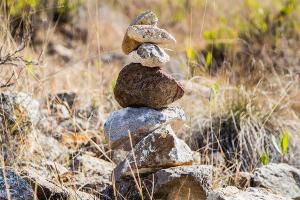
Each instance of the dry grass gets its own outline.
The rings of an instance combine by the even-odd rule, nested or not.
[[[36,30],[33,40],[35,45],[26,44],[25,48],[19,51],[21,42],[13,38],[9,30],[9,19],[0,14],[0,55],[1,59],[10,55],[14,65],[0,62],[1,85],[10,84],[1,91],[26,91],[38,99],[44,99],[48,94],[71,90],[79,94],[81,105],[97,104],[104,120],[111,111],[120,108],[113,98],[112,87],[120,70],[126,61],[123,57],[106,62],[103,58],[108,55],[121,53],[121,41],[130,19],[142,10],[151,9],[159,14],[160,25],[174,34],[178,42],[170,53],[174,62],[166,69],[176,76],[180,76],[186,88],[186,96],[174,104],[184,107],[188,119],[185,129],[177,133],[188,142],[193,149],[201,152],[201,164],[215,164],[217,170],[214,175],[215,185],[227,185],[232,177],[238,176],[240,171],[251,171],[260,164],[259,157],[262,152],[268,152],[272,161],[281,161],[270,141],[270,135],[280,136],[287,128],[292,138],[288,153],[283,161],[299,166],[299,156],[296,151],[300,140],[299,125],[300,110],[299,65],[299,32],[295,32],[291,39],[284,35],[275,35],[271,32],[260,38],[254,34],[240,34],[233,18],[247,11],[243,1],[231,0],[224,5],[222,0],[208,1],[181,1],[188,4],[183,4],[167,1],[114,1],[85,1],[82,8],[76,13],[69,23],[63,24],[51,21],[42,11],[37,12],[43,21],[31,24]],[[226,58],[212,70],[207,70],[203,64],[207,51],[220,51],[207,44],[226,45],[226,51],[220,53]],[[202,37],[204,32],[224,26],[235,32],[231,38],[219,38],[210,42]],[[70,29],[69,34],[77,33],[77,26],[88,31],[87,39],[67,37],[63,30]],[[70,53],[65,56],[56,51],[52,55],[50,49],[57,45],[65,47]],[[106,154],[110,149],[104,149],[102,142],[93,144],[99,154]],[[185,57],[189,47],[196,53],[196,57]],[[58,172],[51,170],[53,176],[60,183]],[[17,162],[24,162],[24,155],[17,155]],[[266,1],[263,6],[272,8],[271,1]],[[226,158],[224,162],[217,159],[219,154]],[[247,20],[243,14],[238,20]],[[70,160],[61,163],[66,166]],[[40,159],[33,157],[30,162]],[[136,181],[141,188],[139,177]],[[218,62],[218,58],[212,58],[216,60],[211,65]],[[190,68],[195,68],[193,76]],[[227,19],[226,25],[223,21],[223,17]],[[275,40],[277,48],[273,48]],[[98,134],[103,134],[101,129]],[[5,6],[1,3],[1,9]]]

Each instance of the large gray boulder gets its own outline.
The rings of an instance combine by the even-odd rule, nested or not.
[[[220,188],[216,189],[209,193],[208,199],[206,200],[291,200],[290,198],[286,198],[279,195],[274,194],[265,189],[261,188],[248,188],[244,191],[238,189],[238,188],[231,186],[229,186],[225,188]]]
[[[117,182],[120,178],[124,178],[132,176],[138,173],[141,175],[146,174],[152,173],[161,169],[167,168],[175,166],[186,165],[191,165],[193,161],[192,152],[186,143],[175,135],[172,129],[168,125],[168,127],[159,128],[152,133],[148,135],[144,138],[135,146],[133,151],[129,153],[125,160],[118,165],[114,171],[114,177]]]
[[[260,187],[267,188],[275,193],[279,193],[283,196],[287,198],[289,198],[300,199],[300,170],[289,165],[284,163],[276,164],[275,163],[271,163],[271,164],[257,168],[253,173],[251,180],[251,186],[256,187]]]
[[[19,176],[14,173],[13,171],[0,168],[0,199],[3,200],[33,200],[34,196],[33,191],[30,185],[23,179]]]
[[[181,108],[177,107],[171,107],[161,110],[156,110],[149,108],[145,107],[137,108],[128,107],[111,113],[111,114],[104,125],[104,131],[107,139],[110,141],[112,148],[120,147],[120,145],[126,149],[130,150],[131,146],[129,142],[128,135],[130,131],[132,138],[133,146],[142,138],[158,128],[168,124],[179,123],[185,120],[184,112]]]

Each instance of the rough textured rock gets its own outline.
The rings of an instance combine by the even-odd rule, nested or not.
[[[289,198],[285,198],[275,194],[273,194],[267,190],[262,188],[248,188],[244,191],[242,191],[235,187],[231,186],[228,186],[230,187],[216,189],[210,193],[207,200],[292,200]]]
[[[133,25],[151,25],[156,26],[158,21],[158,19],[156,15],[151,11],[147,10],[149,11],[146,11],[137,16],[135,19],[133,19],[130,25],[130,26]]]
[[[298,197],[300,200],[300,170],[293,167],[287,164],[282,163],[278,164],[271,163],[271,164],[264,166],[263,166],[259,168],[254,171],[251,180],[251,186],[258,187],[268,188],[269,189],[275,193],[276,192],[280,193],[284,197],[297,199]]]
[[[39,105],[38,101],[32,99],[28,94],[24,93],[16,93],[4,92],[0,94],[0,113],[1,131],[8,132],[8,131],[12,134],[23,133],[21,134],[28,133],[32,126],[36,124],[40,118]]]
[[[130,177],[133,173],[146,174],[152,173],[160,169],[177,166],[184,165],[191,165],[193,161],[192,153],[190,149],[187,144],[176,136],[170,126],[168,126],[156,130],[152,133],[148,135],[144,138],[134,147],[134,151],[128,154],[125,160],[118,165],[114,171],[115,180],[118,181],[122,178]]]
[[[133,25],[128,27],[127,32],[128,36],[132,39],[138,42],[143,43],[163,44],[168,44],[175,43],[176,41],[174,37],[169,33],[166,30],[158,28],[158,27],[150,25]]]
[[[76,188],[80,188],[85,191],[89,193],[92,193],[96,195],[98,194],[98,192],[102,190],[110,184],[112,184],[110,180],[112,171],[115,166],[115,165],[107,161],[100,159],[97,158],[87,154],[83,154],[83,155],[76,156],[72,161],[73,167],[72,165],[72,170],[78,172],[74,178],[73,176],[74,181],[71,180],[71,183],[75,184]]]
[[[212,185],[212,166],[206,165],[193,165],[191,166],[182,166],[174,167],[166,169],[162,169],[154,174],[154,195],[155,199],[166,199],[171,200],[175,199],[206,200],[208,193],[211,189]]]
[[[37,101],[32,99],[28,94],[24,93],[3,92],[0,95],[0,149],[3,150],[4,160],[7,160],[9,162],[13,162],[14,155],[18,153],[22,146],[28,142],[27,138],[29,134],[32,130],[33,125],[37,124],[40,118],[39,105]]]
[[[165,51],[156,45],[148,43],[143,43],[145,44],[141,44],[137,49],[137,50],[131,52],[129,55],[130,60],[134,63],[139,63],[143,65],[143,66],[152,67],[162,66],[164,63],[168,62],[170,58],[169,57],[165,52]]]
[[[123,51],[126,55],[133,51],[137,49],[140,44],[141,46],[141,43],[134,40],[129,37],[127,32],[126,32],[123,39],[122,45],[122,49]]]
[[[174,123],[185,120],[185,116],[183,110],[178,107],[171,107],[161,110],[160,111],[145,107],[141,108],[134,108],[128,107],[111,113],[111,114],[104,125],[104,131],[106,136],[111,143],[113,149],[121,144],[126,147],[126,149],[130,150],[130,144],[128,144],[128,130],[132,136],[133,142],[133,146],[143,137],[163,125]]]
[[[79,176],[83,174],[76,171],[70,171],[66,168],[58,163],[45,160],[38,163],[39,164],[34,164],[31,162],[24,163],[24,165],[21,172],[26,180],[30,183],[32,188],[35,189],[36,187],[36,195],[39,200],[46,200],[50,199],[57,200],[57,199],[64,200],[87,200],[98,199],[99,193],[98,191],[93,193],[91,186],[99,186],[97,189],[103,189],[100,187],[100,182],[92,182],[97,178],[102,179],[98,176],[94,176],[87,178],[84,176]],[[82,185],[75,181],[80,178]],[[87,175],[91,176],[92,175],[85,171]],[[103,166],[99,165],[100,169]],[[91,185],[95,183],[97,185]],[[85,181],[85,183],[82,182]]]
[[[137,199],[135,200],[144,199],[146,200],[155,199],[171,200],[178,199],[183,200],[187,199],[196,200],[206,200],[208,193],[211,189],[212,183],[212,166],[204,165],[194,165],[190,166],[182,166],[174,167],[166,169],[162,169],[153,174],[141,178],[141,186],[143,193],[143,197],[142,199],[135,182],[131,179],[127,180],[123,180],[120,182],[116,183],[116,187],[121,197],[116,198],[121,200],[124,196],[126,199]],[[109,199],[114,199],[112,193],[112,189],[108,189],[105,193],[112,198],[106,198]],[[152,198],[150,196],[149,191],[153,191]]]
[[[129,152],[124,150],[125,149],[114,149],[112,152],[112,158],[111,158],[114,163],[117,164],[118,164],[124,160],[127,156]]]
[[[47,179],[46,175],[44,170],[38,170],[35,168],[31,166],[27,166],[22,169],[22,173],[27,181],[31,184],[32,188],[36,188],[36,194],[38,199],[40,200],[53,199],[53,200],[58,199],[67,199],[69,195],[67,188],[63,187],[63,186],[53,182],[53,181]]]
[[[172,76],[163,71],[158,67],[152,67],[152,68],[143,66],[140,64],[131,63],[123,68],[120,73],[115,86],[114,91],[115,98],[122,107],[127,107],[131,106],[136,107],[140,107],[144,106],[159,109],[163,108],[167,106],[177,100],[181,98],[184,94],[184,90],[181,84],[175,80]]]
[[[35,155],[35,160],[38,157],[45,159],[54,160],[60,162],[65,162],[69,159],[69,155],[71,152],[68,148],[60,143],[55,139],[53,137],[47,136],[37,131],[31,140],[30,148],[30,152]]]
[[[13,171],[0,168],[0,199],[3,200],[30,200],[34,199],[34,196],[33,191],[29,184],[23,179],[14,173]],[[4,173],[6,178],[4,180]],[[9,190],[9,195],[8,193]]]
[[[139,15],[131,22],[130,26],[133,25],[151,25],[155,26],[157,24],[158,20],[156,16],[153,12],[149,11],[146,11]],[[126,32],[123,39],[122,45],[122,49],[125,54],[128,54],[137,48],[141,43],[134,40],[129,37],[126,30]]]

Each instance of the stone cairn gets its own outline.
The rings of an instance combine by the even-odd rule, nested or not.
[[[164,45],[171,44],[176,42],[175,38],[165,30],[157,26],[158,19],[154,13],[150,11],[146,11],[135,18],[131,23],[127,30],[123,40],[122,47],[123,52],[129,56],[131,63],[125,66],[121,71],[118,77],[114,90],[115,99],[124,108],[111,113],[104,126],[105,134],[110,143],[112,150],[116,151],[121,149],[128,152],[126,158],[116,166],[111,177],[115,186],[114,190],[117,190],[117,198],[121,198],[118,194],[127,199],[139,199],[142,194],[144,199],[151,198],[151,191],[154,191],[152,197],[163,199],[174,199],[177,197],[184,199],[206,199],[207,193],[211,184],[211,178],[212,168],[208,166],[197,165],[193,164],[193,160],[192,151],[186,143],[175,135],[173,128],[185,120],[184,111],[179,107],[168,107],[168,105],[181,98],[184,94],[183,86],[161,68],[170,59],[168,55],[159,45]]]

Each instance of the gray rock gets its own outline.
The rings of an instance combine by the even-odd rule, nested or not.
[[[28,142],[28,137],[30,134],[34,125],[36,125],[40,118],[39,105],[38,101],[32,99],[29,95],[25,93],[4,92],[0,94],[0,149],[3,150],[4,159],[11,163],[14,161],[15,156],[20,153],[20,151]]]
[[[157,129],[152,133],[148,135],[135,145],[134,151],[129,153],[125,160],[118,165],[114,171],[115,180],[118,181],[122,178],[126,178],[138,173],[140,174],[147,174],[152,173],[161,169],[177,166],[184,165],[191,165],[193,161],[192,153],[190,149],[187,144],[176,136],[170,126]]]
[[[130,25],[130,26],[133,25],[151,25],[156,26],[158,21],[158,19],[156,15],[151,11],[147,10],[149,11],[146,11],[140,14],[133,20],[132,21]]]
[[[39,132],[37,132],[33,137],[31,140],[30,149],[31,153],[35,155],[35,159],[39,158],[44,159],[52,160],[53,161],[64,162],[68,161],[69,157],[69,155],[71,152],[68,148],[57,141],[57,140],[50,136],[47,136]]]
[[[98,195],[94,195],[92,194],[79,191],[71,191],[69,197],[68,195],[68,199],[66,200],[100,200],[102,199],[98,198],[99,194]]]
[[[95,176],[95,175],[101,178],[105,183],[109,183],[110,176],[115,166],[113,163],[97,158],[87,154],[83,154],[83,155],[78,156],[74,159],[77,160],[74,162],[78,162],[77,170],[80,170],[81,172]]]
[[[13,171],[1,168],[0,169],[0,199],[3,200],[30,200],[34,199],[34,196],[33,191],[30,185],[23,179],[19,176],[14,173]],[[4,180],[4,173],[6,178]],[[9,195],[8,193],[9,190]]]
[[[137,49],[137,50],[131,52],[129,55],[130,60],[134,63],[139,63],[143,65],[143,66],[152,67],[162,66],[162,65],[170,60],[169,56],[165,52],[165,51],[156,45],[148,43],[143,43],[145,44],[141,44]]]
[[[155,199],[166,199],[171,200],[175,199],[206,200],[208,193],[211,189],[212,185],[212,166],[206,165],[193,165],[191,166],[182,166],[174,167],[166,169],[162,169],[154,174],[154,195]]]
[[[204,165],[194,165],[190,166],[182,166],[174,167],[166,169],[162,169],[151,175],[143,177],[140,176],[141,186],[143,193],[143,198],[141,198],[139,191],[134,180],[125,180],[116,183],[116,188],[118,192],[118,199],[122,199],[122,197],[126,199],[158,199],[171,200],[178,199],[183,200],[187,199],[194,200],[206,200],[208,193],[211,189],[212,185],[212,166]]]
[[[292,200],[289,198],[285,198],[281,196],[274,194],[273,194],[267,190],[262,188],[248,188],[244,191],[238,189],[238,188],[232,186],[228,186],[230,187],[216,189],[210,193],[207,199],[208,200]]]
[[[274,192],[279,193],[283,196],[287,198],[293,198],[295,199],[300,198],[300,170],[293,167],[287,164],[282,163],[278,164],[271,163],[271,164],[257,168],[253,173],[251,180],[251,186],[267,188]]]
[[[128,107],[111,113],[111,114],[104,125],[104,130],[106,137],[110,142],[113,148],[117,147],[121,144],[125,144],[126,149],[130,150],[130,143],[128,146],[128,133],[130,133],[133,139],[133,147],[137,142],[137,141],[146,135],[150,133],[156,129],[164,125],[175,123],[179,121],[184,121],[185,119],[184,111],[178,107],[171,107],[161,110],[156,110],[149,108],[145,107],[137,108]]]
[[[116,164],[118,164],[124,160],[127,156],[129,152],[124,150],[125,149],[116,149],[112,150],[112,161]]]
[[[28,129],[31,129],[31,126],[37,124],[40,118],[39,106],[39,102],[31,98],[28,94],[22,92],[20,93],[8,92],[4,92],[0,94],[0,114],[1,114],[0,118],[1,126],[1,133],[3,129],[13,131],[11,132],[15,134],[17,132],[21,133],[28,132]],[[4,124],[9,127],[3,127]]]
[[[38,169],[38,167],[27,166],[22,168],[22,175],[23,173],[25,179],[31,184],[32,188],[36,188],[36,194],[37,198],[41,200],[45,199],[49,199],[53,200],[58,199],[68,199],[70,195],[68,189],[60,184],[55,182],[51,180],[47,177],[47,171],[45,170]]]
[[[76,156],[72,161],[73,165],[72,170],[77,172],[75,176],[73,177],[74,181],[71,181],[69,184],[76,187],[74,188],[80,188],[85,191],[96,195],[102,190],[106,187],[111,184],[110,180],[112,171],[115,166],[115,165],[110,162],[97,158],[87,154],[83,154],[83,155]]]
[[[133,26],[129,26],[127,30],[128,37],[135,41],[142,43],[164,44],[171,44],[176,42],[176,39],[169,33],[166,30],[158,28],[158,27],[150,25],[131,25]]]

